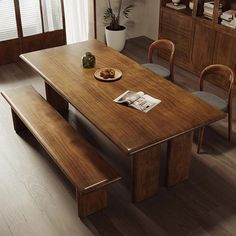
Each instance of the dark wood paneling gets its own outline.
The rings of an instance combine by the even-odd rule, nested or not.
[[[78,209],[78,213],[79,217],[85,217],[98,211],[106,207],[107,207],[107,193],[106,189],[102,188],[84,195],[81,195],[78,191],[77,193]]]
[[[44,33],[43,38],[43,42],[42,44],[43,48],[49,48],[59,46],[65,45],[66,43],[66,38],[65,31],[63,30],[59,30],[55,31]]]
[[[64,30],[58,30],[56,31],[48,32],[41,34],[25,37],[22,40],[22,53],[34,51],[42,49],[54,47],[59,46],[66,44]]]
[[[175,11],[171,9],[164,7],[161,10],[161,25],[170,29],[171,30],[186,36],[191,36],[192,20],[192,18],[183,14],[179,14]]]
[[[190,53],[191,49],[190,38],[186,37],[185,35],[177,34],[175,33],[177,32],[172,31],[168,28],[166,28],[163,26],[162,28],[161,26],[159,38],[162,39],[168,39],[172,41],[175,45],[176,46],[175,57],[175,64],[189,64],[190,62]],[[163,51],[162,52],[161,50],[160,55],[166,59],[168,58],[167,54]]]
[[[161,10],[161,21],[160,25],[159,38],[168,39],[175,43],[176,48],[175,55],[175,64],[182,66],[190,66],[191,47],[192,23],[192,18],[189,16],[182,14],[182,15],[177,12],[172,10],[165,7],[164,6]],[[160,54],[163,58],[167,59],[168,57],[164,51],[161,51]]]
[[[235,45],[236,41],[236,35],[234,36],[230,35],[232,34],[227,34],[221,31],[217,31],[216,34],[214,51],[213,56],[213,63],[216,64],[221,64],[229,66],[235,73],[236,71],[236,49]],[[224,89],[227,88],[229,87],[222,84],[216,84]],[[234,86],[233,91],[234,94],[236,94],[236,86]],[[236,85],[236,80],[235,83]]]
[[[158,192],[159,186],[159,180],[160,158],[160,151],[162,146],[158,145],[153,147],[135,154],[132,159],[132,181],[133,179],[132,186],[132,191],[133,189],[132,198],[133,202],[138,202],[144,200],[144,199],[152,196]]]
[[[218,31],[216,34],[215,44],[213,58],[213,63],[215,63],[227,65],[232,69],[235,71],[236,71],[236,49],[235,45],[236,41],[236,38],[231,35]]]
[[[212,64],[212,55],[214,47],[214,38],[215,34],[212,28],[207,26],[200,23],[196,23],[195,26],[194,39],[192,55],[192,61],[193,67],[195,72],[199,73],[207,66],[211,64]]]
[[[15,132],[18,133],[22,131],[27,129],[27,128],[21,120],[15,113],[12,109],[11,112],[12,110],[12,115],[13,125]]]
[[[0,65],[9,63],[16,62],[18,58],[18,55],[20,55],[20,43],[19,39],[14,39],[12,40],[11,40],[0,42]]]
[[[23,35],[20,11],[19,2],[18,0],[14,0],[16,16],[17,27],[18,37],[17,39],[9,40],[0,42],[0,65],[15,62],[17,61],[20,54],[24,53],[38,50],[48,48],[64,45],[66,44],[65,18],[64,11],[64,7],[63,0],[61,0],[62,16],[63,29],[50,32],[44,32],[44,28],[43,21],[41,0],[40,3],[40,9],[43,32],[40,34],[24,37]]]
[[[46,83],[45,84],[46,96],[48,103],[56,109],[62,115],[67,113],[69,105],[67,101],[54,90]]]
[[[59,30],[57,31],[49,32],[42,34],[35,35],[26,37],[22,39],[16,39],[4,41],[0,42],[0,65],[15,62],[19,59],[19,55],[23,53],[28,52],[34,51],[47,48],[59,46],[66,44],[66,41],[65,34],[64,30]]]
[[[192,158],[192,148],[193,136],[193,132],[192,132],[185,134],[176,138],[172,139],[168,142],[168,152],[167,156],[168,160],[168,165],[167,186],[171,186],[175,185],[188,178],[189,174],[190,166]]]

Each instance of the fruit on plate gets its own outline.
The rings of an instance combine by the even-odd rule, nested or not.
[[[100,72],[100,76],[104,78],[105,79],[114,78],[115,76],[115,70],[111,68],[107,68],[105,69]]]

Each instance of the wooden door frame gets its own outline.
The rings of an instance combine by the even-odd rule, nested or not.
[[[20,54],[28,52],[42,49],[52,47],[64,45],[66,44],[66,27],[65,20],[64,1],[60,0],[61,4],[62,18],[62,22],[63,28],[59,30],[50,31],[45,33],[43,16],[42,1],[38,0],[40,5],[40,12],[42,28],[42,33],[34,35],[28,36],[24,36],[23,33],[20,8],[19,0],[13,0],[15,11],[16,23],[18,38],[6,40],[0,42],[0,65],[16,62],[19,58]]]

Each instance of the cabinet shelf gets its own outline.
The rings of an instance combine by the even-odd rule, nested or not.
[[[218,31],[222,31],[233,36],[236,36],[236,29],[235,29],[222,25],[220,23],[216,25],[216,30]]]
[[[189,7],[185,8],[187,9],[179,10],[180,13],[190,16],[192,16],[192,11]]]
[[[211,22],[214,20],[209,18],[208,18],[203,15],[199,16],[196,16],[197,19],[200,19],[206,22]]]
[[[178,13],[192,17],[192,10],[191,9],[187,7],[186,9],[176,10],[166,6],[161,7],[164,8],[171,12]]]

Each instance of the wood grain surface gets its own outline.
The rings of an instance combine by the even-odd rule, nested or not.
[[[119,236],[135,235],[140,236],[174,236],[205,235],[212,236],[221,235],[234,236],[236,232],[236,164],[235,160],[236,152],[236,99],[233,97],[233,124],[232,143],[227,142],[227,119],[220,120],[216,124],[206,127],[203,151],[200,155],[196,153],[197,145],[197,136],[194,137],[190,178],[181,184],[168,189],[161,187],[158,194],[149,200],[136,204],[130,204],[126,183],[128,180],[122,175],[124,181],[117,183],[109,189],[109,199],[116,204],[108,204],[107,208],[90,216],[82,221],[77,216],[76,201],[73,188],[70,188],[69,183],[50,159],[48,155],[28,132],[25,132],[23,138],[15,134],[12,125],[11,112],[7,103],[4,98],[0,96],[0,177],[1,181],[0,188],[0,236],[20,236],[31,235],[44,236],[48,235],[53,236],[78,235],[85,236],[102,236],[106,235]],[[44,81],[24,63],[0,66],[0,90],[31,84],[44,96]],[[127,40],[124,53],[140,63],[145,63],[147,59],[147,53],[150,40],[144,37]],[[112,164],[121,174],[126,172],[129,161],[125,158],[120,158],[119,153],[112,152],[110,142],[106,145],[90,130],[85,129],[84,132],[97,142],[96,148],[102,148],[107,157],[112,156]],[[199,82],[197,77],[175,66],[175,83],[187,90],[191,91],[199,89]],[[81,118],[74,108],[70,107],[69,122],[81,133]],[[206,84],[206,88],[220,96],[222,93],[222,89],[215,88]],[[159,63],[164,66],[168,64],[160,58]]]
[[[85,217],[94,213],[106,207],[107,207],[107,193],[106,189],[102,188],[97,190],[96,190],[84,195],[82,195],[79,193],[77,193],[78,209],[78,215],[81,217]]]
[[[69,105],[67,101],[48,85],[45,83],[46,98],[48,103],[56,109],[62,115],[67,113],[68,111]]]
[[[193,97],[190,93],[175,85],[159,77],[134,61],[119,53],[107,47],[102,43],[94,40],[84,42],[30,53],[21,55],[21,58],[25,61],[32,67],[44,78],[48,85],[54,89],[80,112],[108,138],[124,152],[128,154],[131,154],[162,142],[179,135],[218,120],[225,116],[224,112],[219,111],[197,98]],[[114,103],[113,100],[126,90],[139,91],[143,91],[152,96],[162,100],[160,104],[146,114],[136,110]],[[112,83],[104,83],[94,79],[94,73],[97,69],[103,67],[112,67],[120,69],[123,73],[123,79]],[[92,52],[96,57],[96,67],[92,69],[84,69],[81,64],[81,56],[87,51]]]
[[[83,194],[104,186],[113,182],[119,179],[117,174],[108,163],[101,158],[93,149],[91,145],[80,136],[76,132],[37,92],[30,86],[28,86],[5,91],[1,93],[12,107],[15,127],[22,128],[21,122],[17,121],[17,116],[25,125],[42,145],[51,156],[55,162],[77,189],[78,193]]]
[[[132,201],[134,202],[138,202],[143,200],[154,195],[158,192],[159,188],[159,180],[160,158],[160,145],[157,145],[153,147],[139,152],[135,154],[134,155],[132,159],[132,165],[131,163],[132,169]]]
[[[192,12],[188,7],[189,2],[184,0],[181,2],[187,6],[187,9],[177,11],[166,7],[167,0],[161,0],[160,6],[159,33],[159,39],[168,39],[174,42],[176,46],[175,65],[182,67],[182,68],[199,75],[204,68],[212,64],[223,64],[229,66],[236,73],[236,64],[235,49],[236,35],[235,30],[227,26],[221,25],[221,21],[219,18],[220,5],[223,2],[219,0],[214,1],[213,19],[211,20],[204,17],[204,1],[200,0],[194,0],[194,8]],[[230,9],[230,1],[224,1],[223,11]],[[234,83],[233,93],[236,94],[236,87]],[[167,59],[166,54],[160,54],[163,58]]]
[[[187,179],[189,175],[191,162],[192,158],[192,150],[193,136],[193,132],[190,132],[185,134],[169,140],[168,144],[167,157],[168,161],[167,178],[167,186],[172,186],[177,184]]]

